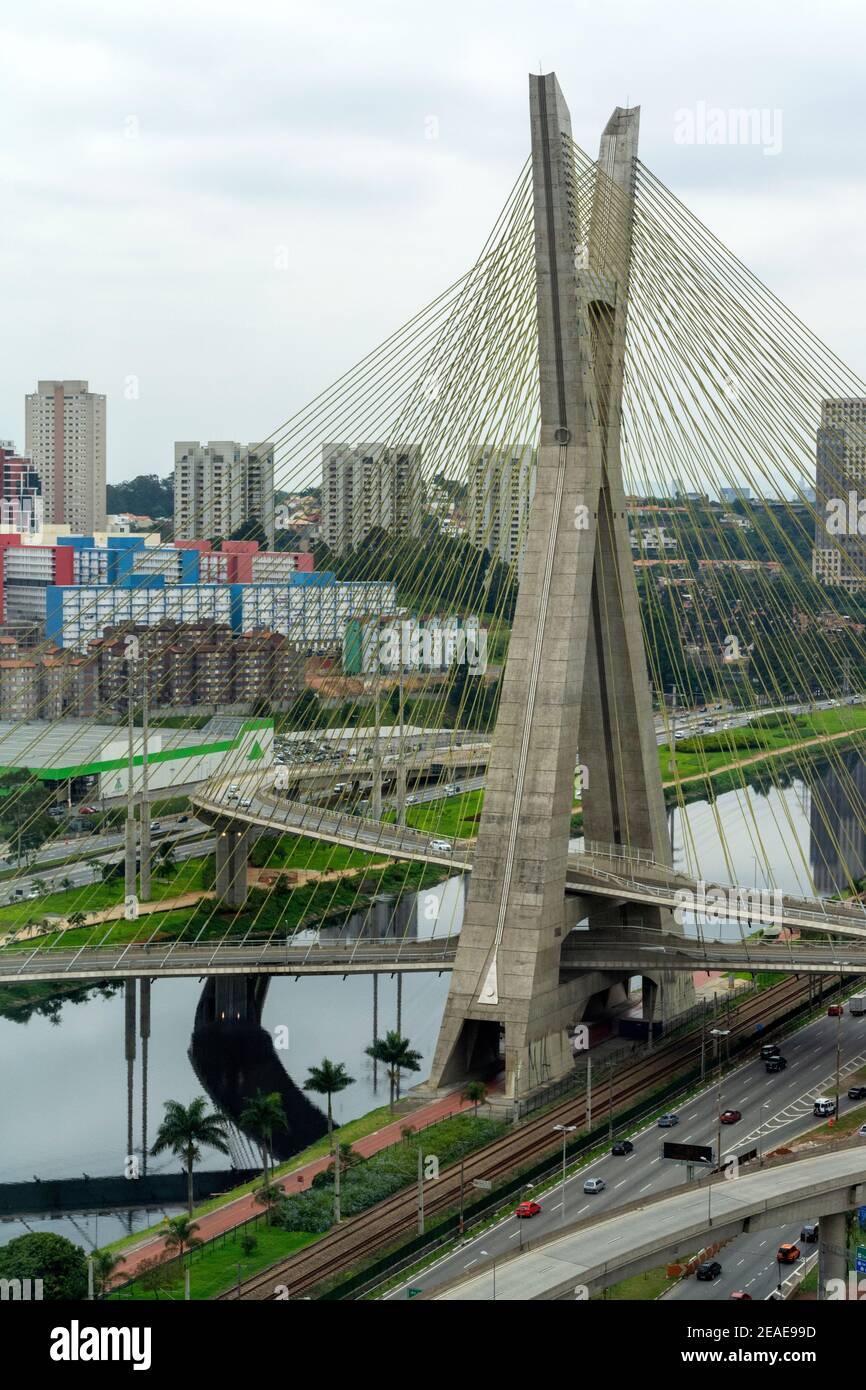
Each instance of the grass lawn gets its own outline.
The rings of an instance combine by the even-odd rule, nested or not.
[[[659,1298],[661,1294],[679,1282],[677,1276],[668,1276],[665,1265],[625,1280],[610,1287],[598,1295],[594,1295],[591,1301],[651,1301]]]
[[[37,899],[0,908],[0,929],[20,928],[31,922],[39,922],[46,914],[66,916],[78,911],[92,913],[123,903],[123,878],[108,883],[98,882],[52,893]],[[184,893],[203,889],[203,862],[199,860],[187,860],[179,864],[176,871],[169,877],[154,877],[152,881],[152,899],[158,901]],[[56,880],[59,884],[64,876],[61,871]]]
[[[190,1288],[192,1300],[207,1300],[224,1291],[237,1281],[239,1273],[242,1280],[251,1276],[282,1258],[288,1257],[317,1238],[304,1233],[289,1232],[269,1227],[262,1221],[249,1230],[256,1241],[256,1248],[248,1255],[243,1253],[238,1238],[229,1234],[218,1243],[193,1252],[190,1265]],[[140,1288],[138,1281],[115,1296],[115,1301],[184,1300],[183,1274],[178,1265],[176,1279],[168,1288],[149,1292]]]
[[[253,844],[249,862],[256,867],[279,868],[326,872],[365,866],[376,860],[376,855],[301,836],[285,835],[281,836],[262,836]]]
[[[413,806],[407,807],[406,820],[410,827],[435,835],[453,838],[470,838],[477,835],[481,808],[483,804],[483,791],[475,790]],[[386,818],[392,822],[396,819],[396,814],[392,809]]]

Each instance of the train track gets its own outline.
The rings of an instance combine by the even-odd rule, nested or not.
[[[398,1193],[330,1231],[312,1245],[220,1295],[218,1299],[274,1300],[297,1297],[389,1245],[414,1228],[417,1221],[417,1196],[414,1187]],[[552,1136],[552,1125],[565,1122],[583,1127],[586,1119],[585,1096],[565,1100],[463,1160],[464,1185],[470,1186],[474,1178],[495,1181],[533,1160],[537,1161],[559,1146],[560,1140]],[[616,1111],[685,1070],[700,1054],[700,1027],[666,1045],[661,1043],[653,1053],[621,1069],[617,1078],[593,1087],[596,1115],[611,1108]],[[808,981],[788,976],[785,980],[740,1004],[727,1022],[733,1037],[754,1030],[756,1022],[772,1023],[808,992]],[[453,1165],[425,1194],[425,1214],[428,1218],[454,1207],[460,1198],[460,1169]]]

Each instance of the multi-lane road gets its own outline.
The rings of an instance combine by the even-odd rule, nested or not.
[[[846,1013],[841,1022],[829,1017],[820,1018],[779,1043],[789,1065],[783,1072],[769,1075],[758,1056],[719,1079],[710,1059],[707,1068],[712,1078],[700,1094],[671,1108],[680,1117],[677,1127],[661,1130],[653,1123],[636,1133],[614,1130],[615,1139],[629,1137],[635,1145],[632,1155],[617,1158],[608,1153],[582,1167],[564,1183],[542,1194],[526,1192],[541,1204],[541,1214],[524,1222],[512,1216],[452,1252],[387,1296],[405,1300],[409,1287],[430,1290],[513,1252],[522,1239],[555,1233],[566,1224],[651,1197],[685,1181],[684,1165],[660,1157],[665,1139],[711,1146],[717,1151],[720,1132],[723,1155],[743,1153],[753,1148],[764,1154],[823,1122],[813,1117],[812,1102],[819,1095],[834,1095],[837,1036],[841,1044],[841,1114],[863,1105],[847,1099],[849,1078],[866,1068],[866,1018]],[[776,1250],[781,1242],[799,1238],[800,1229],[784,1228],[736,1239],[718,1255],[723,1276],[709,1284],[687,1278],[666,1296],[690,1299],[726,1299],[733,1290],[743,1290],[756,1299],[768,1297],[777,1286]],[[742,1111],[741,1122],[720,1127],[719,1115],[728,1108]],[[582,1191],[586,1178],[602,1178],[606,1189],[593,1196]],[[604,1115],[604,1088],[600,1089],[594,1106],[596,1122]]]

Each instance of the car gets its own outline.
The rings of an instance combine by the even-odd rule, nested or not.
[[[539,1203],[530,1200],[521,1202],[516,1208],[514,1214],[518,1218],[530,1218],[540,1214],[542,1209]]]
[[[844,1005],[840,1004],[833,1004],[828,1007],[827,1012],[827,1017],[840,1017],[844,1015]]]
[[[817,1117],[822,1117],[834,1115],[836,1110],[836,1103],[834,1099],[826,1097],[819,1097],[814,1100],[813,1105],[813,1115]]]
[[[605,1181],[600,1178],[587,1178],[583,1185],[583,1193],[590,1195],[595,1195],[604,1191],[606,1187]]]
[[[730,1109],[723,1112],[720,1116],[720,1123],[725,1125],[737,1123],[742,1119],[742,1115],[740,1111],[735,1109]]]
[[[767,1060],[772,1057],[779,1055],[780,1050],[778,1044],[774,1043],[764,1043],[761,1047],[760,1055],[762,1060]]]
[[[238,803],[239,808],[250,808],[252,805],[252,800],[249,798],[240,798]]]
[[[866,1100],[866,1086],[854,1086],[849,1088],[847,1095],[850,1100]]]
[[[801,1256],[801,1250],[796,1244],[790,1243],[783,1243],[778,1247],[776,1259],[779,1264],[788,1264],[795,1263]]]
[[[92,806],[86,805],[78,807],[78,814],[85,815],[93,815],[98,814],[98,809]]]
[[[626,1156],[634,1152],[634,1144],[628,1139],[615,1142],[612,1147],[611,1152],[612,1156]]]
[[[769,1074],[781,1072],[787,1067],[787,1059],[782,1056],[777,1054],[767,1059],[765,1063],[765,1071]]]
[[[429,842],[429,849],[436,852],[447,853],[452,853],[452,846],[449,841],[442,839],[434,839]]]
[[[703,1262],[699,1265],[696,1271],[696,1278],[700,1281],[712,1281],[719,1277],[722,1273],[722,1265],[717,1261],[712,1260]]]
[[[418,803],[418,797],[415,795],[409,795],[406,799],[406,805],[413,805]]]
[[[333,789],[333,794],[338,794],[344,792],[346,789],[346,784],[341,782],[334,784]]]
[[[189,822],[189,816],[185,814],[179,816],[177,822],[179,824],[183,824]]]
[[[666,1113],[658,1118],[657,1126],[661,1128],[667,1128],[675,1126],[680,1122],[677,1114],[673,1113]]]
[[[866,1138],[866,1124],[862,1124],[858,1131],[858,1136],[862,1138]]]
[[[806,1243],[816,1243],[819,1238],[819,1222],[807,1222],[802,1226],[800,1240]]]
[[[753,1296],[742,1290],[735,1290],[729,1295],[729,1299],[734,1300],[749,1301],[753,1301]]]

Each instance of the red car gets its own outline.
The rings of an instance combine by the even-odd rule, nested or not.
[[[728,1297],[733,1300],[753,1301],[753,1296],[744,1291],[740,1290],[737,1290],[732,1292]]]
[[[532,1201],[524,1201],[517,1206],[514,1213],[517,1218],[528,1218],[533,1217],[540,1213],[542,1209],[539,1203]]]
[[[723,1124],[731,1124],[739,1122],[742,1118],[741,1111],[732,1109],[731,1110],[727,1110],[720,1115],[720,1122]]]
[[[844,1015],[844,1006],[840,1004],[833,1004],[828,1007],[827,1016],[832,1017],[840,1017]]]

